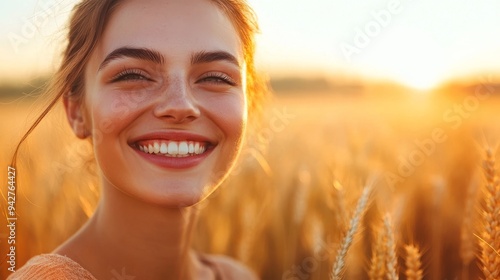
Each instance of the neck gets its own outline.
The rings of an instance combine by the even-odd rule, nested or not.
[[[87,268],[96,278],[101,279],[116,277],[136,276],[142,279],[199,279],[202,268],[195,254],[190,248],[194,224],[197,216],[196,207],[184,208],[167,208],[146,203],[125,194],[111,186],[105,186],[103,190],[102,199],[93,217],[78,236],[80,240],[72,243],[84,245],[82,249],[89,254],[84,253],[76,258],[88,258],[76,262],[87,263]]]

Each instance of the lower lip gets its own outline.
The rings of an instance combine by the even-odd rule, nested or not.
[[[213,149],[208,149],[202,154],[184,157],[169,157],[165,156],[145,153],[137,149],[134,149],[139,155],[148,161],[158,166],[163,168],[174,169],[186,169],[194,167],[198,165],[211,153]]]

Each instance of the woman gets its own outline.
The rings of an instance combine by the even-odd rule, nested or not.
[[[8,279],[257,279],[251,271],[229,258],[199,254],[191,250],[190,243],[196,216],[196,204],[212,193],[230,171],[240,150],[247,123],[248,109],[253,107],[256,99],[253,62],[254,45],[253,36],[257,28],[250,9],[243,0],[85,0],[74,9],[69,29],[68,43],[61,66],[55,77],[50,91],[56,95],[53,104],[62,96],[69,123],[76,136],[82,139],[91,138],[102,187],[102,197],[94,214],[81,230],[51,254],[36,256]]]

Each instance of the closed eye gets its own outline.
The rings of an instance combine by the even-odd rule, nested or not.
[[[132,81],[140,81],[142,80],[147,81],[151,81],[147,74],[140,70],[136,69],[126,69],[114,76],[111,80],[111,82]]]
[[[208,83],[213,84],[220,85],[224,84],[232,86],[236,86],[238,84],[228,75],[223,73],[217,72],[210,72],[205,74],[195,83]]]

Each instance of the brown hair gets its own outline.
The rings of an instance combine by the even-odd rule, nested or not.
[[[50,99],[49,104],[23,136],[17,146],[12,159],[12,166],[15,166],[20,146],[60,99],[64,95],[73,98],[82,98],[84,91],[85,68],[96,46],[113,11],[122,1],[118,0],[84,0],[75,6],[69,23],[68,40],[66,48],[63,54],[61,65],[50,83],[46,92]],[[255,42],[254,35],[259,29],[253,11],[244,0],[209,0],[224,12],[229,18],[235,27],[243,44],[247,75],[246,88],[250,110],[256,110],[265,93],[263,83],[258,79],[254,65]]]

